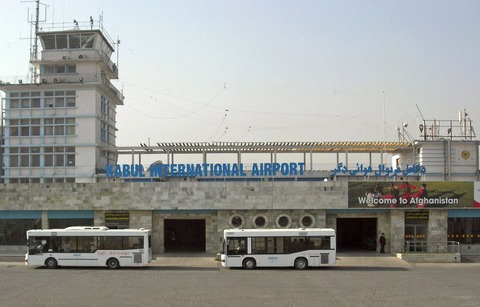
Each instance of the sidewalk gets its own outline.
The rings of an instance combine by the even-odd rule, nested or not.
[[[391,254],[381,254],[369,252],[370,253],[337,253],[337,261],[336,266],[343,267],[402,267],[406,268],[412,266],[412,264],[406,261],[402,260]]]
[[[2,254],[0,254],[0,262],[6,262],[13,261],[11,262],[19,261],[24,262],[25,256],[24,254],[22,255],[3,254]]]
[[[366,253],[338,253],[337,258],[336,267],[357,267],[370,268],[374,267],[397,268],[407,268],[413,266],[410,263],[400,259],[393,255],[388,254]],[[155,254],[152,261],[148,266],[158,267],[175,268],[173,267],[210,268],[219,267],[220,263],[217,259],[217,254],[193,253],[174,253],[172,254]],[[24,256],[0,255],[0,263],[19,264],[24,265]]]
[[[167,254],[156,254],[152,257],[154,258],[149,266],[174,267],[191,267],[195,268],[210,267],[216,267],[221,264],[216,259],[216,254],[195,253],[191,254],[187,253],[175,253]]]
[[[370,268],[374,267],[381,268],[407,268],[413,266],[410,263],[400,259],[395,256],[390,254],[366,253],[352,253],[338,253],[337,258],[336,267],[357,267]],[[150,265],[150,266],[173,267],[191,267],[198,268],[202,267],[206,268],[211,267],[216,267],[220,265],[219,261],[216,260],[216,255],[212,254],[212,255],[202,253],[196,254],[189,254],[176,253],[172,254],[160,254],[154,255],[154,259]]]

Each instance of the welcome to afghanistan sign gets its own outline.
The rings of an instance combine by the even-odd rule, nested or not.
[[[432,181],[412,182],[397,182],[349,182],[349,208],[403,208],[407,209],[416,208],[468,208],[477,207],[478,202],[475,203],[474,182],[436,182]]]

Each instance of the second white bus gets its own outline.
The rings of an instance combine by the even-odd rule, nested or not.
[[[27,230],[27,253],[25,256],[25,263],[28,265],[36,265],[45,266],[52,269],[58,266],[106,266],[111,269],[116,269],[120,267],[130,267],[143,266],[151,262],[152,258],[151,239],[151,231],[147,229],[110,229],[103,227],[70,227],[62,229]]]
[[[230,229],[224,230],[223,245],[223,250],[221,256],[221,262],[223,267],[242,267],[246,269],[253,269],[257,267],[293,267],[297,269],[304,269],[309,267],[332,266],[336,264],[336,237],[334,229],[324,228],[312,228],[310,229]]]

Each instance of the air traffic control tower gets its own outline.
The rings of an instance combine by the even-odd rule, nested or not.
[[[116,163],[116,107],[123,104],[124,96],[112,85],[111,80],[118,79],[118,66],[111,59],[115,44],[103,28],[102,21],[96,22],[90,17],[89,21],[57,24],[41,27],[36,23],[36,36],[32,39],[30,80],[21,79],[0,81],[0,90],[6,94],[2,102],[2,111],[4,123],[3,183],[96,182],[98,174],[105,174],[105,165]],[[39,57],[37,52],[39,40],[41,44],[41,52]]]

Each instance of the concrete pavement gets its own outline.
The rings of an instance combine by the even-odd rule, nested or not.
[[[360,253],[350,252],[348,253],[338,253],[336,267],[362,267],[366,268],[371,267],[401,267],[405,268],[413,266],[412,264],[400,259],[393,255],[388,254],[368,253]],[[216,255],[212,254],[198,253],[175,253],[173,254],[160,254],[154,255],[154,260],[147,266],[152,266],[167,267],[171,268],[180,267],[186,268],[190,267],[195,268],[211,268],[220,267],[220,262],[216,259]],[[24,260],[23,256],[0,256],[0,264],[13,265],[24,265]]]
[[[393,255],[388,254],[368,253],[352,253],[338,253],[336,266],[339,267],[398,267],[406,268],[411,266],[410,263],[400,259]],[[200,254],[179,254],[166,254],[156,255],[150,266],[173,267],[192,267],[196,268],[203,267],[216,267],[221,265],[216,259],[216,255]]]

